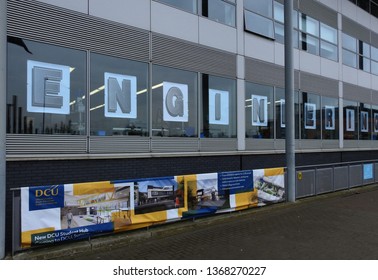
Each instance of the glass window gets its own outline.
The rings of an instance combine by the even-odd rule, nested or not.
[[[269,19],[254,13],[247,11],[245,11],[245,29],[248,31],[259,34],[263,36],[268,37],[274,39],[274,30],[273,21]]]
[[[275,29],[275,38],[276,42],[283,44],[284,44],[284,25],[276,22],[274,25]]]
[[[378,105],[372,105],[372,116],[371,124],[372,130],[371,128],[372,139],[374,140],[378,140]]]
[[[304,33],[302,33],[301,36],[301,49],[315,55],[319,55],[319,39],[317,39],[317,38]]]
[[[278,2],[274,1],[274,17],[275,21],[282,23],[284,23],[284,8],[283,4],[282,4]],[[294,18],[293,19],[294,21]]]
[[[371,104],[359,103],[359,139],[362,140],[371,140]]]
[[[357,40],[354,38],[344,33],[342,35],[342,40],[343,48],[349,50],[353,52],[357,52]]]
[[[337,61],[338,58],[337,53],[337,46],[326,42],[325,41],[321,41],[321,44],[320,55],[325,58],[332,60]]]
[[[244,8],[266,17],[271,18],[272,18],[273,8],[273,1],[271,0],[244,0]]]
[[[272,139],[274,136],[274,129],[273,104],[273,87],[263,85],[255,84],[247,82],[246,85],[245,97],[246,119],[246,138],[255,138]]]
[[[339,110],[338,99],[334,98],[324,97],[321,98],[322,104],[322,139],[339,139]]]
[[[236,8],[235,4],[232,4],[225,1],[219,0],[208,0],[208,15],[207,13],[208,18],[216,21],[222,23],[226,24],[230,26],[236,26]]]
[[[356,68],[357,66],[357,57],[356,53],[343,49],[343,64],[348,66]]]
[[[107,136],[110,135],[129,135],[148,136],[148,92],[147,88],[148,82],[148,65],[144,63],[102,55],[92,53],[90,57],[90,75],[91,79],[90,88],[90,109],[91,135]]]
[[[378,75],[378,62],[372,61],[371,62],[371,73],[377,75]]]
[[[373,46],[371,46],[371,59],[376,60],[374,61],[378,61],[378,48]]]
[[[236,138],[237,129],[236,102],[236,81],[231,79],[224,78],[203,74],[202,77],[202,108],[201,137],[216,138]]]
[[[319,35],[319,22],[316,20],[304,14],[301,14],[301,17],[299,23],[299,28],[301,31],[318,37]]]
[[[87,113],[86,98],[86,52],[29,41],[13,37],[8,37],[7,100],[7,133],[24,134],[67,134],[86,135],[86,117]]]
[[[197,115],[198,83],[197,73],[160,66],[154,65],[152,71],[152,136],[182,137],[198,137]]]
[[[276,122],[276,138],[279,139],[285,139],[286,137],[285,131],[286,127],[285,106],[285,89],[281,88],[276,88],[275,91],[275,112],[276,118],[275,116]],[[298,93],[296,90],[294,98],[295,121],[295,138],[299,140],[299,106]]]
[[[357,140],[358,138],[358,106],[357,102],[353,101],[344,100],[343,103],[343,111],[344,133],[344,140]]]
[[[337,31],[336,29],[329,26],[325,24],[321,23],[320,24],[320,31],[321,36],[320,37],[321,39],[326,41],[337,45]]]
[[[302,139],[321,139],[321,127],[320,122],[321,124],[320,107],[320,96],[306,92],[302,92],[301,109],[302,107],[301,114],[301,123]]]
[[[180,9],[196,14],[197,12],[197,0],[187,0],[183,1],[171,0],[155,0],[155,1],[163,3]]]

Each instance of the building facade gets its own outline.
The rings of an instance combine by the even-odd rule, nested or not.
[[[284,0],[113,0],[109,1],[93,0],[7,0],[7,108],[6,113],[7,207],[7,245],[15,238],[13,222],[16,211],[13,205],[19,187],[73,183],[241,170],[285,166]],[[343,178],[350,173],[342,164],[374,162],[378,156],[378,2],[343,0],[294,0],[293,21],[295,111],[296,165],[303,168],[304,182],[316,183],[316,179],[307,181],[305,176],[324,178],[332,173],[332,184],[344,184]],[[319,194],[322,190],[306,186],[299,180],[296,197]],[[363,177],[361,182],[375,178],[377,167],[373,165],[373,178]],[[317,174],[308,168],[323,168],[325,172]],[[327,191],[341,189],[332,185]]]

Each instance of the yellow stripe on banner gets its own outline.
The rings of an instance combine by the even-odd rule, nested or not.
[[[253,190],[255,191],[242,193],[235,194],[235,197],[236,207],[246,207],[257,206],[258,202],[258,199],[257,190]]]
[[[73,194],[76,195],[81,195],[94,194],[105,193],[114,192],[115,189],[113,183],[112,185],[109,181],[105,181],[103,182],[83,183],[73,185]]]
[[[31,235],[34,234],[42,233],[46,232],[55,231],[55,227],[46,227],[48,228],[43,228],[34,230],[26,231],[21,233],[21,245],[23,248],[32,246],[31,245]]]
[[[264,175],[267,176],[272,176],[283,175],[284,173],[284,168],[272,168],[268,169],[264,169]]]

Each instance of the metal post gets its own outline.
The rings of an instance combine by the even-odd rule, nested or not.
[[[293,21],[292,17],[293,9],[293,0],[284,0],[284,16],[285,24],[284,22],[285,42],[285,99],[286,139],[285,143],[286,153],[287,175],[288,193],[288,202],[295,202],[296,197],[295,176],[295,121],[294,98],[294,78],[293,55]]]

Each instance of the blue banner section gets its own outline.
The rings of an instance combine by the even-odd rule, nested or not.
[[[253,170],[245,170],[247,171],[224,172],[218,174],[218,192],[220,195],[231,194],[241,193],[246,192],[253,191]]]
[[[65,241],[70,241],[89,238],[91,236],[101,233],[110,232],[114,232],[114,226],[112,222],[109,223],[99,224],[96,225],[86,226],[69,229],[53,231],[40,233],[31,235],[31,244],[32,246],[36,245],[49,244],[57,243]]]
[[[43,209],[60,208],[64,207],[64,185],[54,185],[50,186],[29,187],[29,211],[39,210]]]

